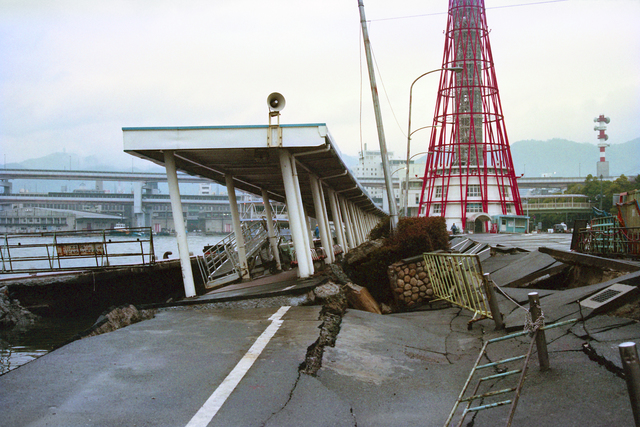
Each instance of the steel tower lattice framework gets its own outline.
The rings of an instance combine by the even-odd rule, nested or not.
[[[489,217],[500,214],[511,214],[522,215],[522,207],[504,122],[489,39],[483,0],[450,0],[442,68],[461,67],[463,72],[441,71],[440,81],[418,212],[418,216],[444,216],[447,220],[448,226],[454,222],[467,228],[468,222],[479,216]]]

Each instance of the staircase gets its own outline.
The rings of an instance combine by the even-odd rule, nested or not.
[[[217,243],[206,249],[203,254],[204,274],[207,288],[217,287],[243,278],[237,250],[237,244],[235,233],[232,232]],[[258,254],[263,247],[268,244],[268,234],[266,228],[266,224],[262,221],[247,221],[241,223],[242,231],[245,244],[245,251],[247,260],[249,260]],[[276,237],[279,237],[278,232],[278,228],[274,227],[276,231]]]

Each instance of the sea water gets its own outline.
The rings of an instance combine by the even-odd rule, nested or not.
[[[0,331],[0,375],[27,363],[69,342],[75,336],[91,327],[97,319],[99,313],[94,316],[88,316],[77,318],[39,318],[32,327],[24,331]],[[165,253],[172,252],[167,255],[168,259],[179,259],[176,236],[153,236],[154,252],[157,258],[161,260]],[[204,246],[217,243],[225,236],[188,234],[187,241],[189,252],[196,256],[202,255]],[[0,279],[8,277],[0,274]]]

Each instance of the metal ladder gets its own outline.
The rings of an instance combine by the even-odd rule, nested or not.
[[[462,389],[444,425],[446,427],[451,425],[462,403],[466,403],[456,427],[461,427],[466,416],[471,412],[475,412],[507,405],[511,405],[508,418],[505,426],[509,427],[512,422],[525,378],[529,362],[539,331],[549,329],[576,322],[576,318],[556,323],[537,329],[533,335],[526,354],[520,355],[481,365],[480,361],[486,353],[487,345],[516,338],[530,333],[525,331],[491,339],[485,342]],[[511,369],[491,375],[480,377],[471,394],[464,397],[477,371],[485,369],[513,363],[525,359],[520,368]],[[513,376],[519,374],[519,378],[516,384],[496,391],[489,391],[478,394],[478,390],[484,382],[493,381],[492,386],[498,381]],[[472,406],[473,402],[477,400],[483,400],[511,393],[513,394],[508,398]]]

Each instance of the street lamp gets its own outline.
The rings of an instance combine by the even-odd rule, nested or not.
[[[409,175],[410,153],[410,148],[411,136],[413,133],[425,128],[433,127],[435,126],[430,126],[422,127],[418,129],[411,133],[411,122],[412,100],[412,92],[414,84],[420,79],[428,74],[433,73],[439,71],[453,71],[457,73],[462,72],[464,68],[460,66],[455,66],[453,67],[449,67],[432,70],[422,74],[413,81],[410,87],[409,106],[408,122],[407,143],[407,151],[405,191],[404,198],[405,216],[407,216],[408,206],[408,189]]]

